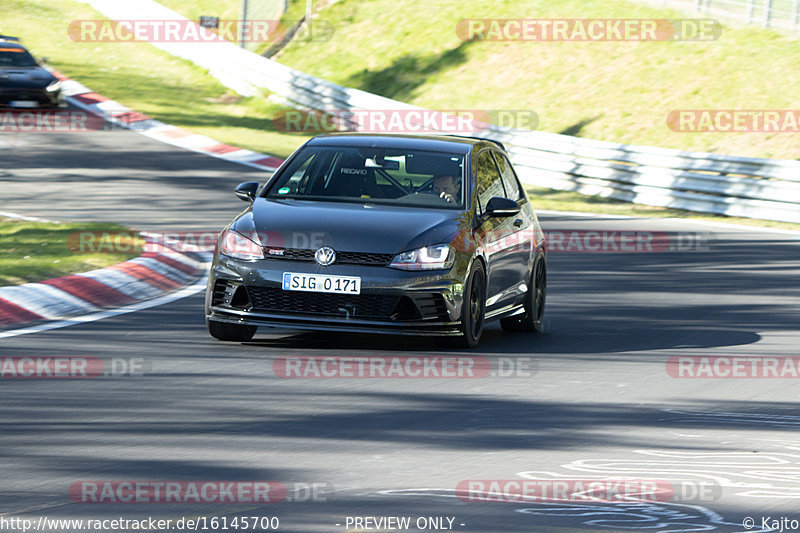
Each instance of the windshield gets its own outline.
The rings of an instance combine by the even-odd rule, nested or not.
[[[0,68],[7,67],[29,67],[37,65],[33,57],[24,49],[12,47],[4,47],[0,42]]]
[[[438,208],[463,208],[465,195],[464,176],[464,154],[368,147],[305,147],[266,192],[266,197],[367,203]]]

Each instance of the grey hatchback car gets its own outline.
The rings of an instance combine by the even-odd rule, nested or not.
[[[333,134],[314,137],[297,150],[262,187],[257,181],[239,184],[236,195],[251,204],[221,232],[210,271],[204,312],[210,334],[219,340],[244,341],[251,339],[259,326],[317,330],[447,336],[458,337],[467,348],[477,346],[487,320],[499,319],[504,330],[537,331],[542,327],[546,289],[546,242],[533,208],[502,145],[491,141],[453,136],[348,134]]]

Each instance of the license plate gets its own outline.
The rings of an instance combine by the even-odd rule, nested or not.
[[[338,276],[298,273],[290,273],[288,272],[283,274],[282,283],[283,290],[348,294],[360,294],[361,284],[361,277]]]
[[[39,104],[35,101],[23,100],[15,100],[9,102],[9,107],[16,108],[37,108]]]

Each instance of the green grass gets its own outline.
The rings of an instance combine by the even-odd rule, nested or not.
[[[330,42],[321,47],[316,43],[292,43],[279,57],[281,62],[303,71],[343,84],[432,109],[525,109],[537,112],[542,130],[616,142],[741,155],[795,159],[800,152],[800,137],[795,133],[682,133],[669,130],[666,120],[672,110],[723,109],[796,109],[800,93],[800,78],[792,75],[800,61],[800,41],[758,27],[725,27],[719,40],[706,42],[521,42],[461,41],[455,31],[461,19],[490,18],[692,18],[697,16],[622,0],[502,0],[491,2],[452,0],[408,3],[396,0],[340,0],[318,10],[317,17],[334,23],[336,30]]]
[[[159,0],[161,4],[198,23],[201,16],[213,16],[218,17],[222,20],[242,20],[242,0]],[[282,12],[283,0],[248,0],[247,20],[276,20]],[[253,51],[262,48],[259,42],[247,42],[246,49]]]
[[[329,3],[315,3],[315,18],[335,24],[331,42],[302,41],[293,43],[279,55],[280,61],[321,77],[427,107],[443,109],[532,109],[540,115],[540,129],[604,140],[765,157],[796,157],[800,149],[800,136],[787,134],[674,134],[666,125],[666,116],[673,109],[732,108],[792,109],[800,95],[800,79],[788,75],[800,61],[800,42],[757,28],[725,29],[720,40],[713,42],[642,43],[462,42],[455,34],[456,23],[463,18],[649,18],[689,18],[684,14],[616,0],[500,1],[491,3],[446,1],[424,4],[382,0],[341,0]],[[104,18],[86,5],[73,0],[3,0],[0,20],[14,20],[14,32],[38,56],[48,56],[52,66],[100,93],[155,118],[237,146],[286,157],[310,136],[280,133],[272,125],[273,116],[286,109],[267,97],[241,98],[228,91],[202,69],[143,43],[75,43],[65,32],[70,20]],[[689,217],[782,227],[793,225],[694,214],[684,211],[655,208],[543,189],[536,197],[539,208],[639,215]],[[203,15],[238,18],[239,0],[164,0],[166,4],[193,19]],[[282,20],[287,24],[303,16],[305,1],[292,0]]]
[[[242,13],[242,0],[160,0],[159,3],[180,14],[191,20],[199,21],[200,16],[215,16],[221,19],[236,20],[240,20]],[[264,5],[263,0],[249,0],[248,11],[248,18],[254,14],[255,9],[253,9],[255,5]]]
[[[72,223],[51,223],[26,221],[14,219],[0,218],[0,286],[40,281],[73,273],[87,271],[111,265],[139,255],[139,253],[126,254],[120,253],[79,253],[70,249],[70,243],[76,243],[77,232],[131,231],[117,224],[76,222]]]
[[[119,43],[111,42],[74,42],[66,35],[69,21],[85,19],[94,20],[105,18],[84,4],[70,0],[4,0],[0,9],[0,20],[14,20],[13,32],[38,57],[47,56],[52,67],[105,96],[162,121],[214,138],[222,142],[279,156],[286,157],[310,136],[280,133],[273,126],[272,117],[285,108],[265,97],[240,98],[228,90],[201,68],[163,52],[144,42]]]

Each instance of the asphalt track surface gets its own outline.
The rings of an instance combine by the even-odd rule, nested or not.
[[[652,253],[550,253],[546,332],[540,335],[507,334],[491,323],[476,351],[437,347],[426,339],[310,333],[261,329],[252,343],[217,343],[204,329],[201,293],[166,304],[98,321],[0,340],[0,356],[143,358],[145,375],[97,379],[0,379],[2,414],[0,421],[0,515],[30,518],[147,518],[279,516],[281,532],[370,531],[347,525],[347,517],[407,516],[413,525],[419,517],[451,517],[454,532],[588,531],[747,531],[741,521],[749,515],[761,532],[762,517],[800,519],[800,419],[797,378],[690,379],[670,377],[666,361],[675,356],[800,356],[800,243],[791,235],[705,225],[688,221],[562,216],[540,216],[546,230],[714,232],[701,249]],[[231,194],[235,183],[265,176],[254,170],[162,145],[131,132],[0,137],[0,210],[62,220],[113,220],[144,229],[219,229],[244,205]],[[179,481],[275,480],[285,483],[325,483],[335,491],[314,500],[263,504],[90,504],[71,501],[69,486],[82,480]],[[528,364],[531,371],[473,379],[283,379],[272,370],[278,357],[317,356],[484,356],[494,367]],[[595,480],[613,477],[666,481],[689,489],[659,502],[505,501],[462,501],[454,491],[463,480]],[[690,493],[692,485],[707,490],[702,497]]]

